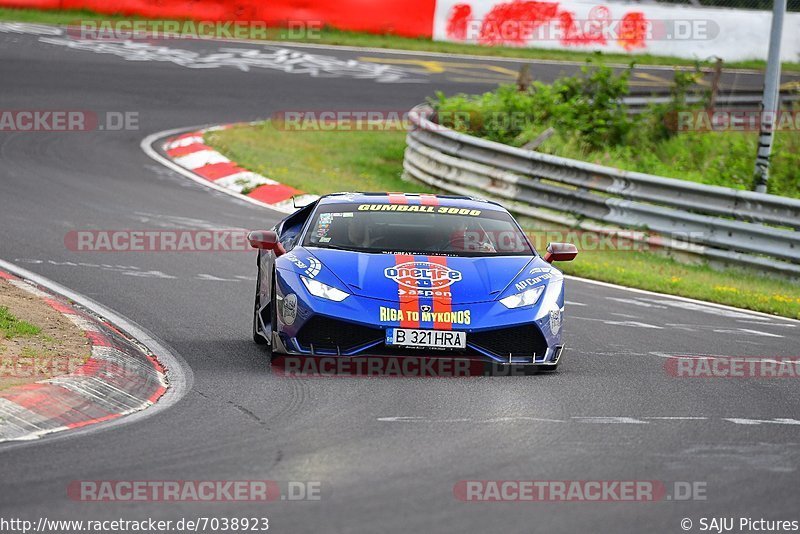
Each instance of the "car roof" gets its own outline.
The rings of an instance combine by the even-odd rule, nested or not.
[[[449,207],[477,209],[500,211],[507,211],[501,205],[491,201],[468,196],[446,195],[439,195],[419,193],[358,192],[341,192],[322,196],[319,204],[399,204],[422,205],[435,205]]]

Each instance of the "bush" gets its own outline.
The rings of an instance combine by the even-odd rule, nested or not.
[[[586,64],[578,75],[560,78],[548,85],[537,81],[523,91],[515,85],[506,85],[481,95],[457,95],[448,97],[440,92],[432,103],[440,123],[461,132],[519,147],[538,137],[546,129],[553,128],[556,133],[537,149],[542,152],[640,172],[748,190],[752,184],[758,132],[678,132],[672,125],[677,112],[692,108],[687,103],[687,97],[700,71],[676,71],[669,102],[651,106],[643,113],[631,116],[621,101],[629,92],[628,83],[633,65],[618,74],[608,67]],[[770,172],[770,193],[800,198],[800,131],[776,133]],[[693,107],[703,109],[703,101]]]
[[[550,84],[535,82],[526,91],[519,91],[515,85],[505,85],[492,92],[477,96],[459,95],[449,97],[437,92],[438,100],[434,102],[441,123],[454,129],[503,143],[521,146],[551,126],[562,132],[573,132],[589,149],[598,149],[605,146],[622,144],[626,141],[636,121],[619,102],[628,92],[629,69],[616,76],[612,69],[603,66],[591,68],[585,65],[579,75],[561,78]]]

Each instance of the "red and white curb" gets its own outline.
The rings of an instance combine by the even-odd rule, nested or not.
[[[87,361],[71,373],[0,391],[0,442],[35,439],[47,434],[84,427],[135,413],[150,407],[166,393],[170,385],[164,367],[150,350],[140,342],[124,333],[106,319],[32,282],[0,269],[0,283],[8,283],[35,296],[63,315],[84,332],[91,345],[91,354]]]
[[[307,195],[298,190],[243,168],[204,143],[203,139],[206,132],[229,128],[233,125],[223,125],[189,132],[173,137],[169,137],[161,148],[173,163],[201,178],[233,193],[247,197],[278,211],[288,213],[295,211],[293,197],[298,197],[299,205],[305,205],[317,199],[317,195]]]

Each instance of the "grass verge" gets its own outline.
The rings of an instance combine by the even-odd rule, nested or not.
[[[0,334],[7,339],[11,339],[17,337],[28,337],[36,335],[41,332],[41,328],[30,323],[19,319],[10,313],[8,307],[0,306]]]
[[[743,190],[750,190],[753,183],[754,164],[757,151],[759,135],[757,131],[744,132],[683,132],[667,140],[649,145],[647,150],[629,146],[609,147],[602,151],[588,151],[569,136],[555,135],[543,143],[538,150],[542,152],[568,158],[582,160],[606,166],[711,185],[721,186]],[[794,131],[776,131],[770,163],[769,193],[782,196],[800,198],[800,132]]]
[[[337,191],[401,191],[409,189],[410,184],[400,178],[405,144],[405,132],[397,131],[370,132],[366,131],[285,131],[277,128],[271,120],[254,126],[240,126],[227,130],[206,133],[206,140],[213,147],[226,154],[243,167],[308,193],[325,194]]]
[[[255,126],[245,125],[206,134],[206,142],[244,167],[307,192],[319,194],[350,190],[433,192],[426,185],[404,181],[401,177],[406,132],[394,131],[373,132],[313,131],[285,132],[268,121]],[[644,251],[599,250],[582,252],[574,262],[559,264],[559,268],[569,274],[637,288],[694,298],[793,318],[800,319],[800,285],[780,279],[765,277],[760,273],[743,270],[716,271],[705,265],[685,264],[657,253]],[[542,229],[528,226],[525,230],[536,232]],[[549,225],[547,231],[558,230]]]
[[[34,382],[54,376],[66,374],[73,371],[86,362],[90,354],[88,340],[80,329],[59,312],[51,307],[43,300],[30,294],[0,279],[0,390]]]
[[[591,57],[601,57],[608,63],[629,64],[633,58],[638,65],[661,65],[694,67],[694,60],[645,54],[638,55],[608,54],[597,52],[586,52],[498,46],[489,46],[433,41],[427,38],[413,38],[384,34],[374,34],[325,28],[311,32],[306,35],[289,35],[285,29],[272,28],[263,33],[265,40],[392,49],[426,52],[529,59],[534,60],[569,61],[582,63]],[[46,11],[31,9],[0,8],[0,20],[50,24],[69,24],[78,21],[125,20],[140,20],[145,17],[127,16],[116,14],[102,14],[85,10]],[[765,69],[766,62],[761,59],[726,63],[726,68]],[[788,62],[782,64],[785,72],[800,71],[800,63]],[[701,62],[702,66],[712,68],[712,62]]]

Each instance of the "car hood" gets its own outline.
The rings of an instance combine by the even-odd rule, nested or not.
[[[535,261],[533,256],[456,257],[398,254],[371,254],[309,247],[305,252],[317,258],[321,264],[341,281],[347,290],[355,295],[397,302],[418,296],[445,297],[453,304],[466,304],[496,300],[527,266]]]

